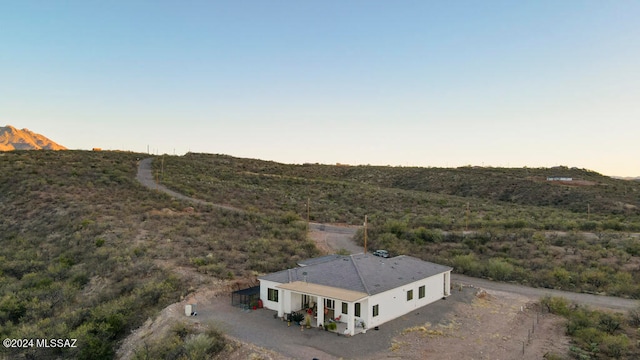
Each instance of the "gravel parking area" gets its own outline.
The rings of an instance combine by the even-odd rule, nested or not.
[[[299,326],[288,327],[286,322],[274,317],[275,312],[267,309],[247,310],[231,306],[229,297],[217,297],[198,304],[198,316],[189,318],[191,321],[205,323],[211,322],[227,334],[239,340],[272,350],[294,359],[363,359],[388,358],[382,353],[387,353],[391,347],[393,338],[397,336],[406,328],[423,325],[427,323],[435,324],[445,321],[447,314],[453,311],[455,304],[472,302],[476,290],[471,288],[463,288],[462,291],[455,290],[446,300],[440,300],[390,322],[383,324],[378,330],[370,329],[365,333],[349,337],[313,328],[301,331]]]

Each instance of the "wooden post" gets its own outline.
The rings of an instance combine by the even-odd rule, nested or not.
[[[311,231],[310,230],[310,199],[308,196],[307,207],[307,232]]]
[[[467,202],[466,220],[466,224],[465,227],[466,231],[468,231],[469,217],[470,213],[470,209],[469,202]]]
[[[365,215],[364,228],[364,250],[365,256],[367,253],[367,215]]]

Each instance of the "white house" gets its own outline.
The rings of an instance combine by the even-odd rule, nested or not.
[[[260,296],[265,308],[277,311],[279,316],[308,308],[315,309],[316,327],[328,321],[325,317],[347,324],[347,332],[354,336],[356,327],[372,328],[399,317],[421,307],[450,295],[450,275],[452,268],[404,255],[386,259],[365,254],[347,256],[331,255],[307,260],[298,267],[270,274],[260,277]]]

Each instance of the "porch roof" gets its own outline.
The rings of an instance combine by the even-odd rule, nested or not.
[[[294,281],[294,282],[278,285],[276,288],[294,291],[300,293],[324,297],[347,302],[354,302],[362,299],[368,296],[368,294],[356,291],[343,289],[300,281]]]

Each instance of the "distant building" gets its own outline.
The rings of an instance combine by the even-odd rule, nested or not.
[[[567,177],[554,176],[550,177],[547,177],[547,181],[573,181],[572,177]]]

